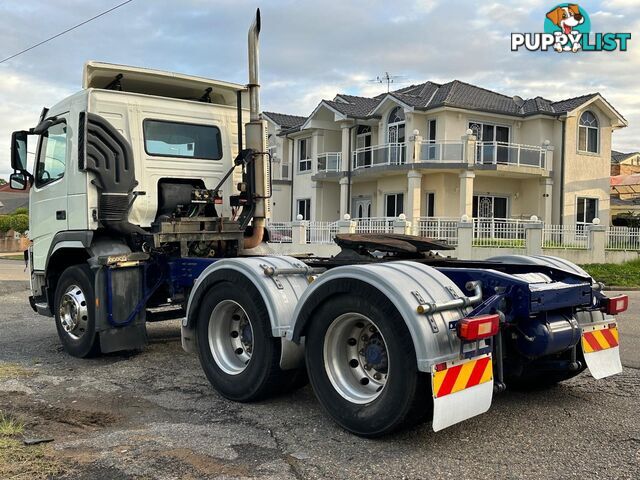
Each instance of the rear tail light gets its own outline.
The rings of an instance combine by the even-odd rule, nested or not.
[[[458,322],[457,331],[458,337],[466,341],[474,341],[494,336],[498,333],[499,325],[499,314],[492,314],[490,315],[485,315],[463,319]]]
[[[619,296],[608,298],[604,300],[603,308],[602,308],[604,312],[611,315],[615,315],[623,312],[627,310],[629,301],[627,295],[619,295]]]

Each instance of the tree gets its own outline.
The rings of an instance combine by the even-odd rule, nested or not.
[[[10,226],[13,230],[22,234],[29,229],[29,216],[25,214],[15,214],[10,216],[11,220]]]
[[[3,178],[0,177],[0,185],[4,185],[7,184],[7,181]]]

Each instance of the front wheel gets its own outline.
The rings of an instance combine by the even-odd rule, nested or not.
[[[428,376],[417,370],[416,356],[411,336],[400,314],[388,300],[377,295],[369,295],[362,293],[333,297],[318,308],[310,319],[310,326],[306,336],[305,352],[309,378],[318,400],[333,419],[344,428],[358,435],[369,437],[382,436],[402,427],[419,423],[426,418],[431,409],[432,402],[428,388]]]
[[[94,275],[87,264],[70,266],[63,272],[58,282],[55,293],[54,302],[55,321],[58,334],[66,352],[73,356],[81,358],[93,356],[99,353],[99,341],[96,332],[95,317]]]

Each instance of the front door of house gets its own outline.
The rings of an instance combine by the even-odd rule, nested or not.
[[[371,206],[372,202],[371,198],[357,198],[353,200],[353,209],[352,213],[353,217],[358,219],[367,218],[371,217]]]
[[[474,232],[475,238],[498,238],[505,229],[500,227],[503,226],[508,215],[508,197],[485,195],[475,195],[473,202]]]

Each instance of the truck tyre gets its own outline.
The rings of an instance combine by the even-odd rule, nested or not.
[[[57,284],[54,301],[55,322],[58,334],[66,352],[75,357],[84,358],[96,355],[100,353],[98,337],[96,333],[95,315],[94,276],[88,265],[84,264],[69,267],[62,273]]]
[[[418,371],[412,339],[403,319],[391,302],[379,293],[353,291],[349,294],[332,297],[317,308],[310,319],[305,341],[306,362],[310,381],[318,400],[331,417],[344,428],[358,435],[366,437],[378,437],[405,426],[422,422],[433,409],[428,387],[428,376]]]
[[[272,336],[270,319],[265,305],[255,286],[247,279],[240,277],[232,283],[227,281],[215,284],[204,296],[197,318],[196,335],[198,351],[201,365],[212,386],[223,396],[233,401],[246,402],[258,400],[293,387],[300,375],[300,370],[282,370],[279,365],[281,354],[281,340]]]

